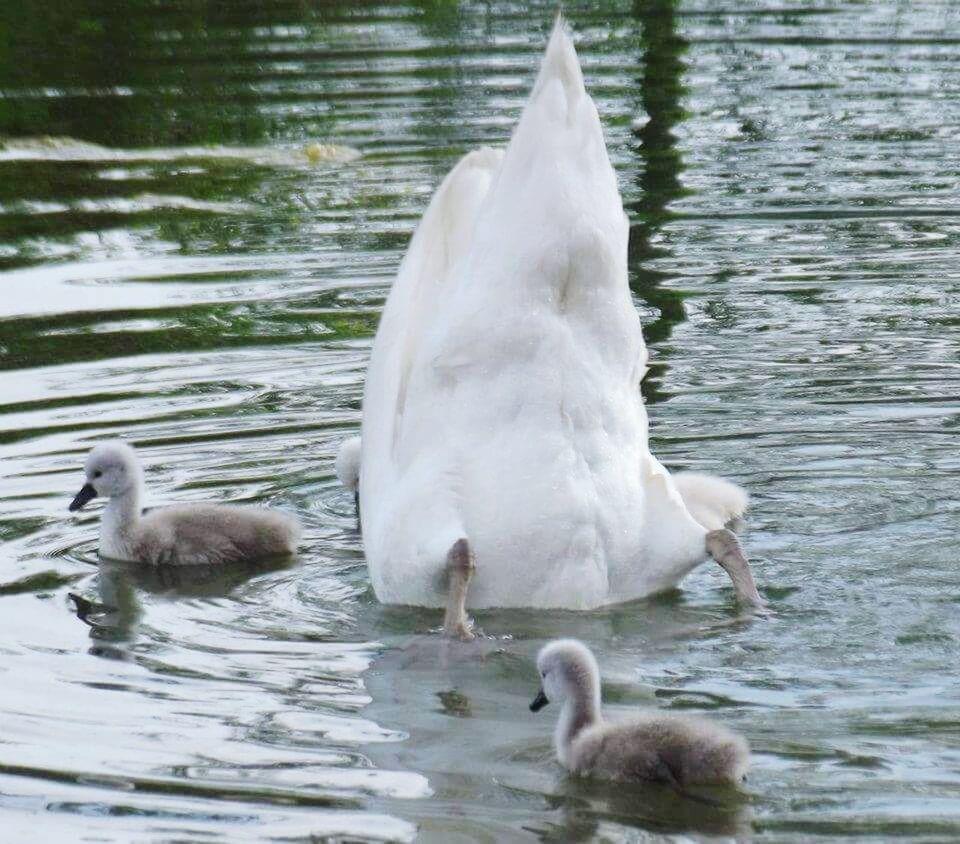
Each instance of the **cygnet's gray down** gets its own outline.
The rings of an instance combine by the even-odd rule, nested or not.
[[[98,496],[110,498],[101,517],[100,554],[109,558],[161,565],[226,564],[294,553],[301,534],[300,522],[294,517],[274,510],[251,506],[196,504],[155,509],[144,515],[142,511],[143,473],[134,449],[125,443],[117,441],[99,444],[91,450],[85,463],[86,482],[69,506],[70,511],[76,511]]]
[[[600,676],[595,657],[583,643],[572,639],[560,639],[547,644],[538,654],[537,665],[541,679],[541,689],[529,708],[535,712],[554,701],[562,705],[555,735],[555,745],[559,761],[572,773],[620,781],[662,782],[678,790],[696,784],[739,784],[746,774],[750,763],[749,749],[745,739],[720,725],[702,718],[647,712],[619,722],[604,722],[601,713]]]
[[[351,436],[342,442],[335,460],[335,472],[341,483],[353,493],[358,515],[359,517],[359,482],[361,459],[361,436]]]

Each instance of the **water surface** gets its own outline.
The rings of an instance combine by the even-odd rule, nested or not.
[[[703,567],[674,595],[593,614],[481,612],[484,648],[445,648],[433,633],[438,613],[382,609],[370,594],[351,496],[332,477],[336,445],[358,427],[363,376],[380,309],[411,231],[441,176],[471,147],[504,143],[534,76],[555,4],[371,3],[114,4],[54,1],[0,6],[0,377],[0,821],[8,840],[92,841],[401,840],[650,840],[711,837],[943,841],[960,837],[959,541],[960,319],[960,7],[948,1],[565,3],[632,222],[630,277],[654,363],[645,385],[654,451],[671,467],[720,472],[746,485],[754,498],[745,541],[776,619],[741,626],[723,573]],[[533,655],[546,638],[578,635],[598,650],[611,711],[642,705],[711,714],[748,735],[757,757],[745,798],[718,812],[655,789],[639,791],[567,781],[551,757],[552,710],[532,716]],[[308,528],[302,555],[282,567],[172,575],[97,564],[97,511],[67,514],[89,444],[112,435],[131,439],[146,460],[150,502],[215,500],[268,503],[298,511]]]

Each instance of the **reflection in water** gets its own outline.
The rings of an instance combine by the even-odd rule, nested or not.
[[[90,628],[90,638],[95,641],[88,651],[91,655],[114,659],[126,659],[130,657],[124,646],[134,641],[141,616],[141,607],[132,584],[125,578],[105,577],[102,565],[97,580],[101,601],[91,600],[77,593],[69,593],[68,597],[72,602],[76,617]]]
[[[681,100],[686,90],[682,78],[685,68],[682,57],[688,46],[677,30],[676,0],[636,0],[633,13],[641,25],[642,73],[639,79],[640,103],[637,113],[646,115],[646,122],[634,131],[637,154],[643,165],[638,174],[637,199],[626,205],[633,216],[629,245],[629,262],[632,273],[631,287],[645,302],[659,310],[657,318],[644,325],[644,337],[648,344],[661,342],[669,337],[673,325],[684,320],[683,296],[679,291],[659,286],[670,275],[650,267],[650,262],[670,253],[653,243],[653,238],[670,216],[668,204],[683,194],[680,177],[684,164],[672,129],[684,117]],[[665,397],[658,389],[666,365],[653,359],[649,374],[640,385],[647,402],[653,403]]]
[[[189,597],[212,597],[225,596],[242,584],[259,575],[286,569],[296,564],[296,556],[276,556],[259,560],[225,565],[202,565],[150,566],[120,561],[101,560],[99,586],[104,600],[109,601],[108,595],[113,595],[122,581],[143,591],[172,598]]]
[[[709,789],[710,799],[717,805],[710,805],[694,796],[678,795],[665,786],[619,783],[612,787],[607,783],[593,780],[569,778],[565,781],[559,796],[564,822],[562,828],[546,830],[545,840],[564,841],[591,841],[604,831],[603,826],[612,818],[621,823],[661,835],[694,834],[714,836],[734,836],[738,841],[751,840],[751,811],[745,794],[731,790]]]
[[[229,10],[217,4],[170,3],[164,9],[163,31],[176,37],[164,39],[158,31],[155,6],[145,0],[124,2],[123,14],[113,14],[100,3],[83,0],[78,3],[0,4],[0,30],[7,35],[0,42],[0,78],[4,87],[18,92],[16,99],[5,98],[0,115],[0,136],[60,135],[108,144],[119,135],[131,146],[253,142],[266,137],[270,124],[249,98],[224,97],[222,72],[210,47],[209,32],[221,26],[236,25],[237,49],[249,48],[255,31],[242,18],[257,19],[254,4]],[[45,96],[45,88],[68,85],[58,96]]]
[[[173,599],[205,597],[210,598],[226,596],[242,584],[259,575],[290,568],[295,562],[295,557],[277,557],[268,559],[229,565],[152,566],[100,558],[96,583],[99,600],[93,600],[76,593],[69,593],[77,618],[90,627],[90,636],[97,643],[90,648],[90,654],[115,659],[123,659],[129,657],[123,646],[135,641],[142,610],[138,591]]]

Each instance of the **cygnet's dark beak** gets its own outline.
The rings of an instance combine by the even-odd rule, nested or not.
[[[541,688],[532,702],[529,707],[532,712],[537,712],[549,703],[548,699]]]
[[[86,483],[77,494],[69,506],[69,511],[73,512],[80,509],[91,500],[97,497],[98,494],[92,484]]]

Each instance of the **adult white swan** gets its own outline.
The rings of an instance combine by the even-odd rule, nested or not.
[[[470,636],[465,607],[519,606],[588,609],[637,598],[673,587],[710,553],[730,572],[740,597],[761,604],[737,539],[723,524],[747,504],[744,492],[718,478],[687,477],[685,500],[671,476],[649,452],[646,415],[639,387],[648,359],[626,277],[628,225],[594,103],[586,92],[574,46],[558,17],[534,89],[505,152],[482,148],[465,156],[438,188],[413,238],[391,290],[374,343],[365,386],[359,476],[362,534],[374,590],[382,603],[448,607],[444,626],[451,635]]]

